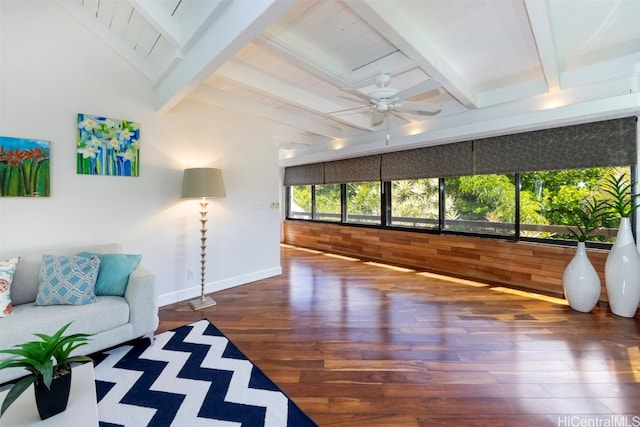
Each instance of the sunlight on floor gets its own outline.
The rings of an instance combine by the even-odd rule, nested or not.
[[[371,266],[383,268],[395,271],[404,272],[414,272],[415,270],[407,268],[395,266],[387,264],[377,262],[373,262],[369,261],[371,262],[365,262],[363,263]]]
[[[636,382],[640,381],[640,349],[636,346],[627,348],[628,359],[630,366],[633,375]]]
[[[477,281],[428,272],[417,272],[416,274],[424,277],[475,287],[487,287],[494,291],[534,299],[544,301],[555,304],[568,306],[568,302],[563,298],[556,297],[499,286],[495,287],[489,284]],[[280,245],[284,247],[314,254],[319,254],[330,257],[347,261],[355,262],[360,261],[372,267],[378,267],[400,272],[412,273],[417,270],[378,262],[368,261],[363,261],[358,258],[320,251],[282,243]]]
[[[531,292],[502,287],[495,287],[490,289],[493,291],[500,292],[530,298],[544,301],[556,304],[563,305],[568,305],[568,303],[565,299],[561,298],[544,295],[539,294]]]
[[[343,260],[350,261],[362,261],[358,258],[355,258],[341,255],[330,253],[324,253],[323,255],[325,256]]]
[[[288,244],[281,243],[281,246],[284,247],[310,253],[315,254],[323,254],[323,252],[318,250],[309,249],[297,246],[288,245]]]
[[[421,272],[416,274],[426,277],[446,281],[454,283],[476,287],[487,287],[490,285],[483,283],[466,279],[462,279],[444,275],[433,273],[425,272]]]

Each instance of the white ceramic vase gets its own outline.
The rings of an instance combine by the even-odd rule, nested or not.
[[[610,251],[605,266],[605,281],[608,300],[612,312],[616,315],[629,318],[634,316],[640,302],[640,257],[633,236],[629,218],[621,218],[620,224],[615,242]]]
[[[566,268],[563,275],[562,283],[564,294],[571,308],[580,312],[590,312],[598,302],[601,292],[601,283],[598,275],[595,269],[589,260],[584,242],[578,242],[577,251],[573,258]]]

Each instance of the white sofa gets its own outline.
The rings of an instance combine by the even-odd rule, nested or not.
[[[32,334],[37,333],[53,334],[66,323],[73,322],[66,333],[86,333],[92,335],[88,345],[80,347],[75,353],[87,355],[139,337],[152,337],[158,325],[158,311],[155,280],[155,275],[140,263],[130,275],[124,297],[112,296],[98,296],[96,303],[84,305],[64,305],[36,306],[35,302],[39,286],[39,272],[43,254],[60,255],[74,255],[84,251],[102,254],[122,252],[119,244],[106,244],[93,246],[32,251],[20,253],[0,253],[0,259],[9,259],[16,256],[20,257],[15,273],[10,292],[13,305],[13,313],[6,317],[0,318],[0,349],[7,349],[17,344],[38,339]],[[27,371],[12,368],[0,370],[0,384],[10,381],[24,375]],[[0,360],[6,359],[10,355],[0,354]]]

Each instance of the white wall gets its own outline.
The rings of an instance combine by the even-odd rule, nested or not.
[[[207,290],[216,290],[279,274],[280,211],[269,206],[279,198],[278,152],[272,141],[272,128],[269,122],[187,100],[164,115],[152,110],[154,95],[147,81],[53,2],[2,0],[0,6],[0,135],[49,140],[51,144],[51,198],[0,198],[0,253],[19,253],[28,249],[114,242],[121,243],[125,252],[143,254],[143,263],[156,273],[160,305],[166,304],[198,295],[200,286],[200,226],[197,202],[179,200],[182,168],[209,166],[222,169],[228,198],[213,200],[209,205],[207,253]],[[141,159],[140,178],[76,175],[76,113],[84,113],[137,121],[141,124]],[[188,269],[195,271],[194,279],[187,280]]]

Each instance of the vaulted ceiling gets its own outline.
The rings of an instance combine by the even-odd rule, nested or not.
[[[640,109],[640,1],[636,0],[153,0],[57,0],[59,4],[146,77],[156,93],[156,109],[167,112],[185,97],[274,121],[274,141],[281,149],[281,165],[292,164],[320,158],[339,158],[355,154],[450,142],[468,135],[479,136],[638,113]],[[386,73],[391,78],[388,82],[375,80]]]

